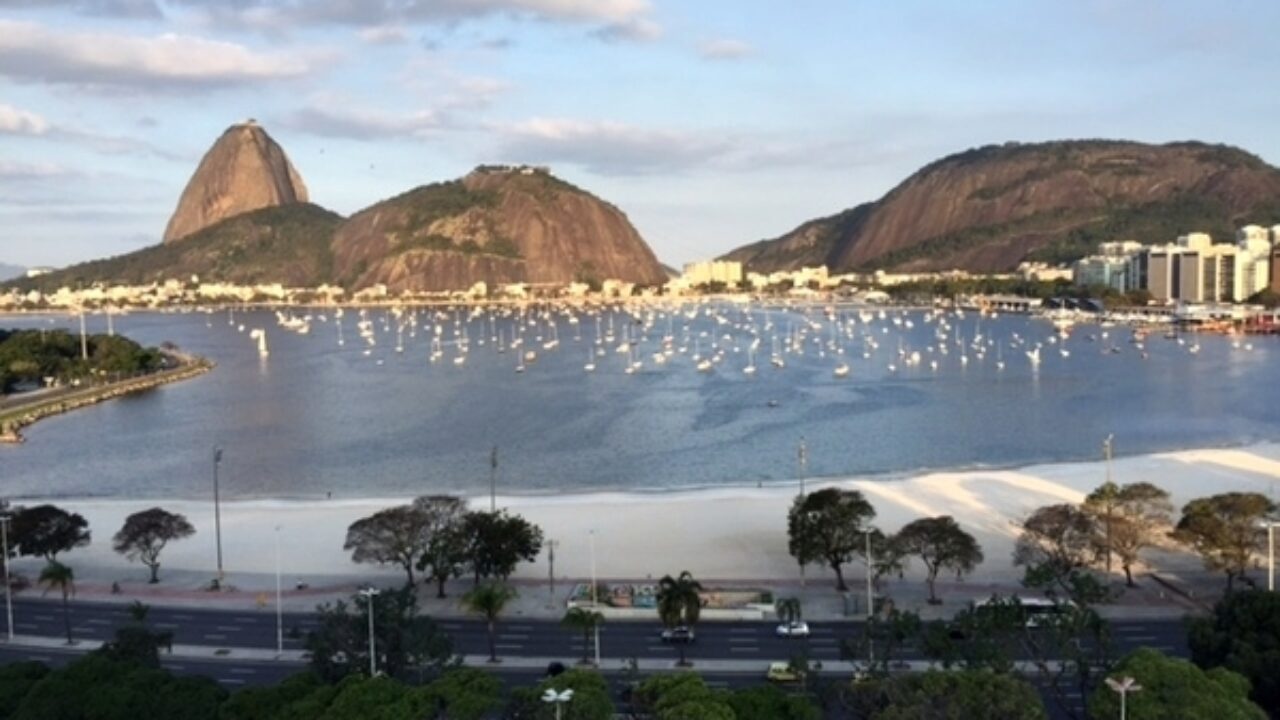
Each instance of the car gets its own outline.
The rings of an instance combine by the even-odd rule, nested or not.
[[[793,668],[791,664],[787,662],[771,662],[766,673],[766,679],[770,682],[785,684],[801,682],[802,677],[802,673]]]
[[[664,629],[661,633],[661,641],[668,643],[678,643],[689,644],[695,642],[696,636],[692,628],[685,626],[677,626],[679,627]]]
[[[776,627],[775,636],[787,638],[805,638],[810,636],[810,629],[806,621],[794,621],[793,622],[780,624]]]

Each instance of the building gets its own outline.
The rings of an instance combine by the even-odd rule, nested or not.
[[[1270,279],[1269,286],[1272,292],[1280,293],[1280,243],[1273,246],[1270,258]]]
[[[683,267],[682,279],[691,287],[709,285],[713,283],[721,283],[728,287],[736,287],[743,281],[743,272],[742,263],[730,261],[717,261],[690,262]]]
[[[1149,248],[1145,253],[1147,270],[1146,277],[1146,288],[1154,300],[1165,301],[1178,299],[1181,284],[1179,258],[1183,250],[1174,244]]]
[[[1072,277],[1075,284],[1082,287],[1108,287],[1120,292],[1126,292],[1129,288],[1129,259],[1125,257],[1107,257],[1102,255],[1083,258],[1074,264],[1072,270]]]

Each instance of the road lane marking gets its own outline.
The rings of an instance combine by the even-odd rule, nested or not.
[[[505,644],[495,643],[495,648],[501,650],[519,650],[523,649],[524,645],[514,644]]]
[[[51,622],[55,619],[51,616],[47,615],[37,615],[39,614],[33,616],[35,620],[42,622]]]
[[[207,640],[225,640],[227,636],[219,634],[204,634],[203,638]]]
[[[232,621],[245,624],[252,624],[258,621],[254,618],[235,617]]]
[[[100,618],[88,618],[85,622],[92,625],[111,625],[113,624],[111,620]]]
[[[754,637],[731,637],[727,639],[731,643],[757,643],[757,638],[753,636]]]
[[[36,655],[27,656],[30,660],[39,662],[46,663],[52,662],[52,658],[48,656]]]
[[[1131,636],[1124,636],[1122,639],[1129,642],[1149,642],[1157,640],[1159,638],[1154,635],[1135,635]]]
[[[215,626],[215,629],[221,632],[240,632],[241,628],[237,626]]]
[[[15,628],[23,630],[34,630],[40,627],[36,624],[32,623],[15,623]]]
[[[155,627],[163,629],[176,629],[180,627],[178,623],[172,623],[158,622],[154,623]]]
[[[498,636],[500,639],[511,640],[529,640],[531,635],[525,634],[517,634],[499,633]]]
[[[735,652],[750,653],[759,653],[761,648],[755,647],[744,647],[735,646],[728,648],[731,653]]]
[[[217,678],[218,682],[225,684],[238,685],[243,685],[247,683],[244,679],[236,678]]]
[[[187,666],[180,664],[167,663],[163,666],[170,670],[181,672],[185,671]]]
[[[234,667],[229,669],[230,672],[234,674],[249,675],[253,675],[257,673],[257,671],[251,668]]]

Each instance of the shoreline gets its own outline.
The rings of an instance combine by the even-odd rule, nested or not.
[[[0,445],[21,445],[24,441],[22,430],[46,418],[72,412],[78,409],[190,379],[211,371],[216,364],[204,358],[173,353],[165,353],[178,361],[178,366],[139,377],[100,386],[93,386],[72,392],[66,396],[45,401],[38,400],[28,405],[0,411]]]
[[[786,549],[786,516],[796,484],[759,488],[717,488],[653,493],[607,492],[533,496],[497,495],[498,506],[523,516],[543,529],[544,538],[557,540],[556,576],[584,578],[590,569],[589,538],[593,534],[601,578],[641,580],[689,568],[697,577],[769,580],[791,576],[797,571]],[[1007,582],[1021,576],[1010,562],[1019,520],[1041,505],[1079,501],[1106,479],[1103,461],[1032,465],[1012,469],[929,472],[891,481],[852,477],[809,480],[807,490],[833,486],[860,490],[878,511],[873,524],[890,533],[918,517],[949,514],[980,541],[987,559],[965,582]],[[411,497],[370,497],[366,498],[231,500],[222,502],[222,535],[228,570],[270,574],[274,567],[273,546],[278,526],[282,557],[291,577],[397,576],[397,568],[354,564],[342,549],[347,527],[356,520]],[[1149,480],[1170,493],[1176,511],[1191,498],[1231,491],[1253,491],[1274,497],[1280,480],[1280,443],[1268,442],[1233,448],[1199,448],[1113,459],[1110,476],[1119,484]],[[196,535],[165,550],[164,568],[211,576],[215,551],[212,501],[151,498],[57,498],[50,501],[87,517],[95,539],[89,547],[68,553],[67,561],[100,580],[131,582],[144,575],[146,569],[113,553],[107,540],[130,513],[156,505],[185,514],[198,530]],[[1181,551],[1161,552],[1160,569],[1199,568],[1199,560]],[[545,578],[549,570],[545,551],[532,563],[521,564],[514,576],[518,580]],[[488,495],[464,494],[474,509],[488,508]],[[832,573],[811,567],[811,578],[822,583]],[[907,573],[909,578],[922,575],[917,561]]]

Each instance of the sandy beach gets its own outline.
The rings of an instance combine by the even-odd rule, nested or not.
[[[736,488],[658,493],[610,493],[528,497],[498,496],[498,505],[526,517],[543,528],[546,538],[557,540],[556,577],[582,578],[590,575],[590,538],[594,529],[598,575],[607,579],[642,579],[687,570],[705,579],[759,581],[795,578],[797,570],[786,550],[785,516],[798,487]],[[1078,501],[1106,478],[1103,462],[1034,465],[1019,469],[928,473],[897,480],[847,478],[811,480],[807,488],[836,486],[860,489],[877,508],[876,526],[891,533],[919,516],[949,514],[979,539],[988,560],[969,578],[974,582],[1008,582],[1018,576],[1010,561],[1017,522],[1039,505]],[[311,578],[397,577],[400,570],[356,565],[342,549],[347,526],[356,519],[410,498],[384,498],[363,500],[223,502],[222,513],[223,549],[227,571],[268,575],[274,572],[276,528],[287,582]],[[1191,450],[1115,459],[1111,471],[1116,482],[1150,481],[1170,491],[1177,507],[1194,497],[1229,491],[1252,491],[1273,495],[1280,480],[1280,444],[1268,443],[1239,448]],[[146,569],[112,552],[109,540],[129,513],[157,505],[185,514],[197,528],[196,536],[167,547],[162,557],[164,570],[213,575],[216,554],[212,502],[149,500],[65,500],[57,504],[87,516],[93,532],[93,544],[63,556],[86,577],[141,582]],[[535,563],[520,566],[516,578],[547,578],[546,553]],[[474,507],[488,507],[488,497],[471,499]],[[825,578],[829,573],[813,567],[810,578]],[[907,578],[920,576],[918,564]]]

